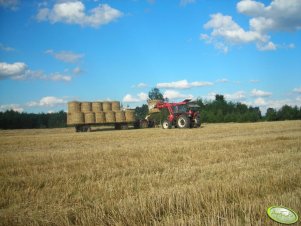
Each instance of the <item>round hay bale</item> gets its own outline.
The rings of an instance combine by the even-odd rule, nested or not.
[[[149,110],[150,110],[154,109],[157,103],[160,103],[164,101],[161,100],[149,100],[147,101]]]
[[[116,122],[125,122],[125,115],[124,111],[115,111],[115,116]]]
[[[95,112],[101,112],[103,110],[102,105],[102,103],[100,102],[92,102],[92,111]]]
[[[135,117],[135,111],[131,109],[127,109],[125,112],[125,116],[126,122],[134,122],[136,120]]]
[[[104,101],[102,105],[103,107],[103,111],[106,112],[112,111],[112,107],[111,102],[105,101],[105,103]]]
[[[160,111],[160,109],[156,108],[152,108],[154,109],[150,109],[149,111],[150,115],[152,113],[159,113]]]
[[[112,102],[111,103],[112,107],[112,111],[116,111],[114,112],[120,111],[120,102],[118,101],[114,101]]]
[[[87,124],[91,124],[95,123],[95,114],[92,112],[88,113],[83,114],[85,115],[85,123]]]
[[[90,113],[92,110],[92,103],[90,102],[82,102],[81,105],[81,112],[86,113]]]
[[[71,101],[73,102],[68,102],[68,112],[71,113],[80,112],[81,110],[81,106],[80,102],[76,101]]]
[[[70,119],[69,119],[71,124],[84,124],[85,122],[84,117],[84,113],[79,112],[75,112],[70,114]]]
[[[106,123],[115,123],[116,119],[115,121],[115,112],[111,111],[107,111],[109,112],[105,112],[105,117]]]
[[[106,122],[105,117],[105,113],[103,112],[96,112],[95,115],[95,119],[96,123],[105,123]]]

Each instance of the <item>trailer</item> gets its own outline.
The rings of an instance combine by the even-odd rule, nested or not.
[[[91,126],[111,126],[117,129],[128,129],[129,126],[138,127],[135,115],[134,109],[121,109],[119,101],[105,101],[85,102],[73,101],[68,103],[67,126],[71,126],[74,127],[76,132],[87,132],[91,131]]]

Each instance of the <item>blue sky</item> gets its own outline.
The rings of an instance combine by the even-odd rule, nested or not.
[[[285,104],[301,106],[301,0],[243,0],[239,1],[229,0],[225,1],[211,0],[176,0],[172,1],[154,0],[82,0],[49,0],[42,1],[0,0],[0,111],[11,109],[28,112],[48,112],[66,110],[66,102],[73,100],[87,101],[104,100],[120,100],[126,106],[134,107],[146,103],[147,93],[152,87],[158,87],[170,101],[177,101],[187,98],[201,98],[209,100],[216,94],[223,94],[227,100],[242,102],[254,106],[259,106],[264,112],[267,107],[278,108]]]

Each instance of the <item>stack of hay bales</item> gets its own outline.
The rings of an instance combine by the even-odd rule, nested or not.
[[[83,102],[73,101],[68,103],[67,125],[95,124],[116,123],[130,123],[135,121],[135,117],[134,110],[127,110],[123,111],[120,107],[120,101],[87,102]]]

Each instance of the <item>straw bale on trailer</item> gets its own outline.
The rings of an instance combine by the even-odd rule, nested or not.
[[[105,123],[106,121],[105,117],[105,113],[103,112],[96,112],[95,115],[95,119],[96,123]]]
[[[120,111],[120,102],[118,101],[114,101],[112,102],[111,103],[112,107],[112,111],[116,111],[114,112]]]
[[[106,112],[112,111],[112,106],[111,102],[106,101],[104,102],[103,102],[102,106],[103,104],[103,111]]]
[[[125,119],[125,115],[124,111],[115,111],[115,114],[116,122],[122,123],[126,121]]]
[[[70,124],[84,124],[85,122],[84,117],[84,113],[78,112],[73,112],[75,113],[71,113],[70,116],[69,120]]]
[[[86,125],[87,124],[91,124],[95,123],[95,114],[92,112],[88,113],[85,113],[84,116]]]
[[[107,111],[109,112],[105,112],[105,115],[106,123],[114,123],[116,121],[115,118],[115,112],[111,111]]]
[[[90,102],[82,102],[81,105],[81,112],[84,113],[90,113],[92,110],[92,103]]]
[[[81,111],[81,103],[77,101],[71,101],[73,102],[68,102],[68,111],[69,113],[73,113],[77,112],[77,113]]]
[[[126,109],[128,110],[125,110],[125,114],[126,122],[134,122],[135,120],[135,114],[134,110],[130,109]]]
[[[95,112],[101,112],[103,110],[102,103],[103,102],[92,102],[92,111]]]

